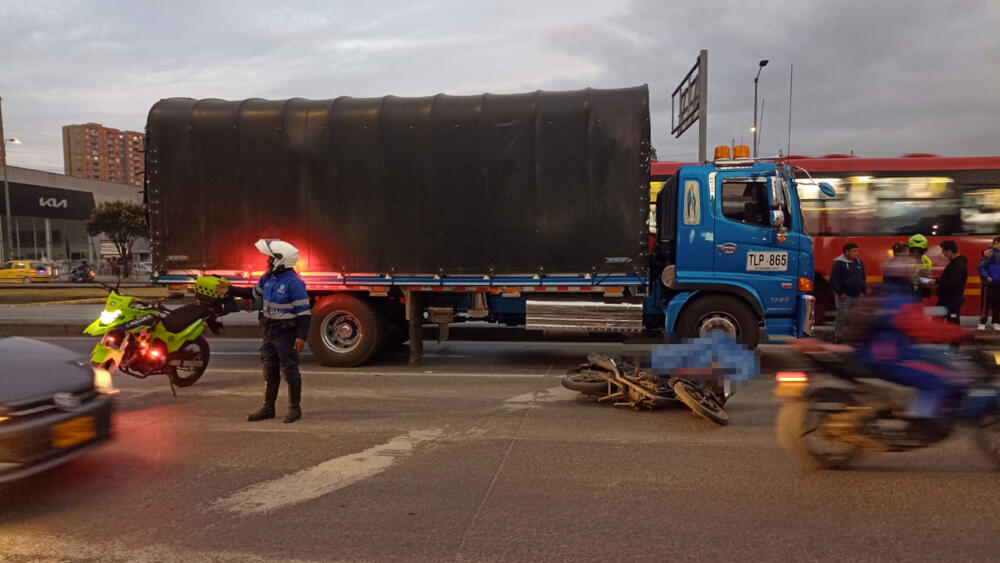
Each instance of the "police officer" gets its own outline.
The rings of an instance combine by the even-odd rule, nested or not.
[[[264,398],[262,408],[248,416],[249,422],[275,418],[275,403],[278,393],[280,380],[279,373],[283,376],[288,386],[289,410],[282,422],[291,423],[301,419],[301,378],[299,370],[299,354],[303,351],[309,331],[311,316],[310,304],[305,284],[293,269],[298,259],[298,250],[289,243],[274,239],[260,239],[255,245],[260,252],[268,257],[268,269],[253,288],[230,288],[230,293],[238,297],[262,300],[261,320],[264,331],[260,350],[265,382]]]

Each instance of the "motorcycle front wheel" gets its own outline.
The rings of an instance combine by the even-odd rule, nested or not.
[[[599,375],[594,369],[588,367],[571,370],[564,376],[561,383],[565,388],[588,395],[595,396],[603,396],[612,392],[612,389],[617,389],[617,385],[612,384],[609,377]]]
[[[844,469],[861,454],[861,448],[857,445],[827,434],[823,428],[824,424],[830,417],[847,411],[848,407],[854,405],[852,398],[847,394],[835,389],[820,389],[805,401],[792,401],[784,403],[777,414],[776,431],[780,444],[803,463],[806,468],[815,469]]]
[[[171,355],[171,363],[179,361],[180,365],[169,365],[169,376],[173,384],[178,387],[186,387],[195,383],[204,373],[207,368],[210,357],[210,350],[208,342],[202,335],[187,343]]]
[[[712,392],[694,383],[679,378],[672,383],[672,388],[677,398],[694,412],[709,421],[719,425],[727,425],[729,420],[727,411]]]

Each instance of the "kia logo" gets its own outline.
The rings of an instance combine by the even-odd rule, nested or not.
[[[56,393],[53,398],[55,405],[65,411],[75,410],[81,406],[81,399],[71,393]]]
[[[68,207],[68,199],[59,199],[52,197],[48,198],[40,197],[39,200],[39,207],[64,208]]]

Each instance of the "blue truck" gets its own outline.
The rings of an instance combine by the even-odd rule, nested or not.
[[[327,366],[356,366],[370,361],[388,345],[409,341],[412,361],[421,357],[423,327],[477,321],[525,327],[530,330],[659,334],[666,338],[687,338],[722,331],[755,348],[760,342],[809,334],[813,324],[813,248],[804,228],[794,173],[778,159],[752,160],[744,146],[717,148],[714,162],[681,167],[650,202],[650,125],[647,86],[629,88],[498,95],[222,101],[172,98],[155,103],[147,118],[146,193],[156,280],[176,288],[190,286],[199,274],[222,275],[238,285],[251,285],[262,273],[262,259],[252,248],[258,238],[281,238],[300,248],[300,267],[314,306],[310,349]]]

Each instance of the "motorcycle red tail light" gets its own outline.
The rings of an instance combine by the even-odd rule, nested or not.
[[[798,382],[803,383],[808,381],[808,377],[806,373],[802,372],[778,372],[776,376],[776,381],[781,382]]]

